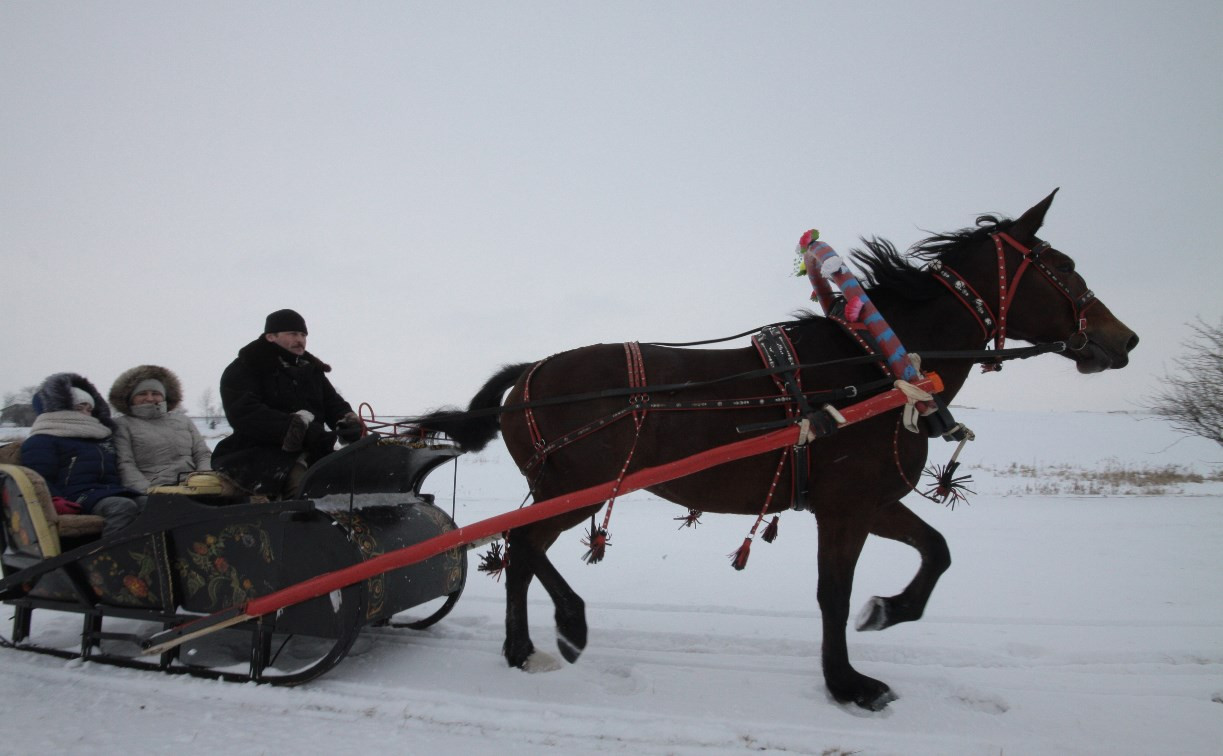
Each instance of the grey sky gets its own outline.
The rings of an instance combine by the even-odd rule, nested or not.
[[[1060,186],[1043,235],[1074,258],[1096,293],[1143,338],[1127,370],[1082,378],[1066,360],[1048,356],[970,381],[959,402],[999,408],[1132,409],[1165,373],[1196,315],[1215,323],[1223,314],[1216,226],[1223,197],[1223,4],[1216,2],[767,2],[380,2],[38,3],[1,0],[0,10],[0,250],[7,324],[0,333],[0,392],[16,390],[61,369],[82,372],[105,392],[120,371],[140,363],[161,363],[180,373],[191,409],[274,308],[295,307],[310,324],[310,350],[336,367],[332,378],[351,403],[370,402],[379,413],[408,413],[466,400],[496,367],[599,341],[678,341],[726,335],[781,319],[807,304],[808,284],[790,275],[794,244],[809,226],[842,252],[874,234],[905,248],[930,232],[965,227],[984,211],[1015,216]]]

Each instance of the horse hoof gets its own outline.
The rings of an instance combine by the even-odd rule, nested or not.
[[[558,635],[557,640],[558,649],[565,660],[570,663],[576,662],[584,649],[585,644],[579,645],[575,643],[563,635]]]
[[[557,671],[562,668],[560,662],[553,656],[545,652],[535,651],[520,665],[520,669],[529,673],[537,673]]]
[[[858,631],[881,630],[890,626],[886,599],[876,596],[868,600],[856,619],[855,627]]]
[[[883,686],[883,691],[875,694],[863,697],[854,702],[859,706],[870,711],[875,712],[882,711],[893,701],[897,700],[898,696],[894,693],[887,686]]]
[[[850,676],[840,680],[840,685],[832,680],[826,680],[829,692],[834,700],[843,705],[852,704],[869,711],[875,712],[882,711],[891,702],[899,698],[885,682],[854,672]]]

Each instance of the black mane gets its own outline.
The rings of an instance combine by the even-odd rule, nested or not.
[[[1009,230],[1014,221],[992,215],[980,215],[975,226],[947,233],[933,235],[913,245],[906,255],[902,255],[889,241],[875,237],[861,239],[866,250],[851,249],[851,257],[863,271],[861,281],[868,294],[875,290],[887,290],[911,300],[927,300],[941,293],[945,289],[920,265],[910,260],[917,260],[923,263],[938,260],[954,268],[961,267],[962,260],[978,242],[996,232]]]

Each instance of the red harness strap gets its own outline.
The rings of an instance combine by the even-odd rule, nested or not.
[[[526,406],[524,413],[532,443],[537,451],[544,448],[546,444],[540,432],[532,409],[530,405],[531,397],[531,381],[535,373],[548,358],[535,363],[530,369],[524,382],[523,389],[523,402]]]
[[[937,280],[950,290],[973,315],[981,326],[986,340],[993,338],[995,351],[1003,349],[1005,344],[1008,314],[1023,276],[1031,265],[1037,270],[1070,302],[1078,329],[1070,338],[1068,346],[1073,349],[1081,349],[1087,344],[1085,311],[1097,300],[1090,288],[1077,297],[1073,295],[1063,279],[1043,261],[1041,254],[1051,246],[1043,241],[1031,248],[1025,247],[1003,231],[991,235],[996,251],[998,266],[998,302],[996,316],[983,299],[957,271],[938,261],[932,263],[929,268]],[[1013,276],[1008,275],[1004,243],[1019,252],[1022,259]],[[983,364],[983,369],[989,371],[1001,369],[1001,361]],[[1078,347],[1073,343],[1079,338]]]
[[[626,342],[624,346],[626,357],[627,366],[628,384],[630,388],[643,388],[647,386],[644,362],[638,342]],[[630,404],[646,404],[650,401],[648,394],[634,394],[629,398]],[[634,419],[639,415],[634,409]],[[641,415],[643,419],[646,411],[642,410]]]
[[[593,517],[591,529],[583,543],[589,548],[583,558],[588,564],[599,563],[605,557],[606,548],[610,543],[609,525],[616,498],[619,493],[635,452],[647,412],[643,405],[648,403],[648,395],[635,394],[630,397],[630,403],[635,429],[634,437],[628,453],[607,500],[602,525],[595,529]],[[625,342],[624,347],[627,366],[628,383],[630,388],[642,388],[647,386],[644,362],[638,342]]]

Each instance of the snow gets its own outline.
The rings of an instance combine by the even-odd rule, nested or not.
[[[806,513],[784,514],[776,543],[755,542],[746,571],[732,571],[728,558],[752,525],[748,518],[706,516],[695,530],[677,528],[680,509],[643,493],[623,498],[615,509],[607,560],[593,567],[581,563],[580,529],[565,535],[550,554],[586,602],[592,637],[581,660],[551,673],[531,674],[507,668],[499,652],[503,636],[503,586],[473,570],[454,612],[427,631],[365,629],[349,657],[317,681],[291,689],[159,675],[0,649],[2,752],[237,754],[370,752],[539,754],[610,753],[653,754],[763,753],[832,754],[1220,753],[1223,726],[1223,454],[1215,444],[1178,436],[1157,420],[1137,414],[1005,412],[960,408],[955,411],[979,436],[960,456],[978,494],[953,511],[913,496],[909,504],[948,538],[954,562],[936,591],[923,620],[878,632],[850,633],[850,656],[860,671],[888,682],[900,698],[881,714],[830,701],[819,671],[820,624],[815,599],[814,524]],[[470,522],[516,507],[525,488],[503,453],[494,449],[457,462],[456,520]],[[918,566],[913,550],[872,538],[859,564],[853,607],[901,589]],[[1204,475],[1203,483],[1171,483],[1152,496],[1124,488],[1096,494],[1075,493],[1074,480],[1089,471],[1169,468]],[[556,654],[550,602],[538,586],[531,591],[531,628],[537,647]],[[35,613],[35,632],[74,632],[77,618]],[[451,506],[451,468],[443,467],[426,483],[444,507]],[[945,462],[953,446],[935,446],[932,461]]]

